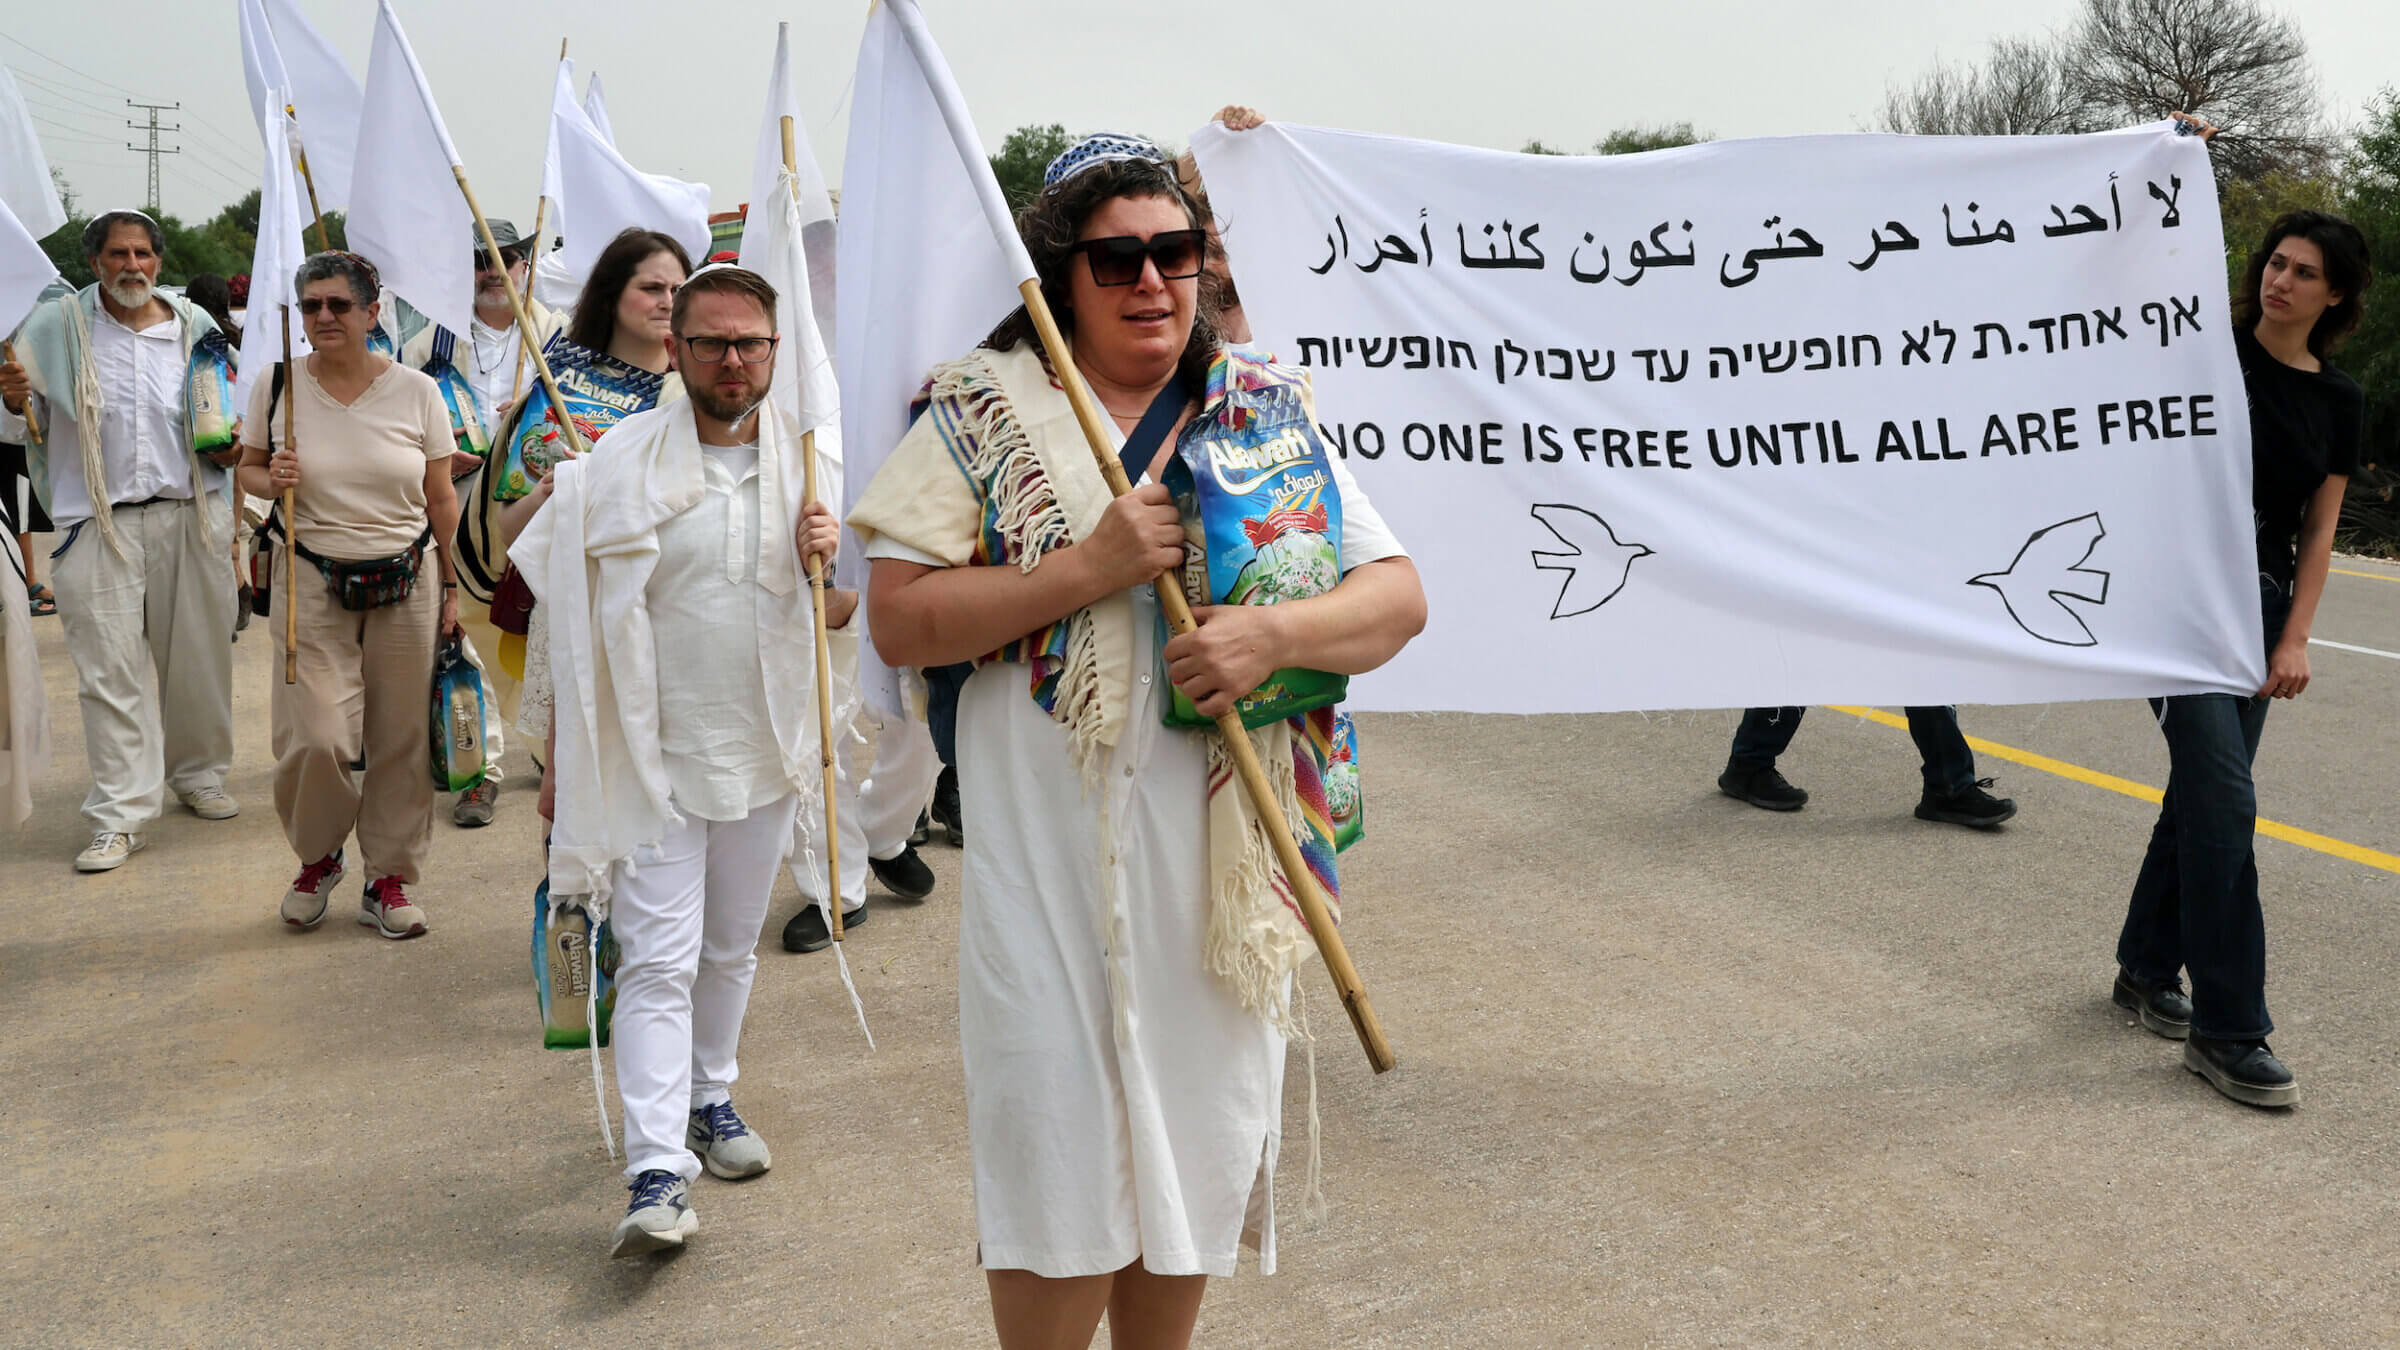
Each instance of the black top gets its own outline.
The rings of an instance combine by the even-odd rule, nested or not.
[[[2287,597],[2292,590],[2296,569],[2296,540],[2305,504],[2330,475],[2352,476],[2358,467],[2364,415],[2364,394],[2357,382],[2328,364],[2313,373],[2287,366],[2265,350],[2249,331],[2236,333],[2237,354],[2244,374],[2253,440],[2253,491],[2257,557],[2262,583],[2272,581]]]

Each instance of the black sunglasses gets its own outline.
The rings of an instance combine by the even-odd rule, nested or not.
[[[1085,254],[1095,284],[1106,287],[1131,285],[1139,279],[1146,259],[1155,265],[1162,280],[1193,279],[1202,271],[1206,256],[1206,235],[1201,229],[1186,229],[1158,233],[1146,240],[1136,236],[1113,236],[1080,241],[1070,247],[1069,252]]]
[[[330,297],[307,297],[299,301],[298,307],[303,316],[314,316],[322,310],[328,310],[336,316],[347,315],[358,307],[356,301],[349,297],[334,296]]]
[[[499,271],[511,268],[523,262],[527,256],[522,252],[504,247],[500,255],[505,267],[495,267],[492,262],[492,256],[487,250],[476,250],[474,267],[479,271]]]

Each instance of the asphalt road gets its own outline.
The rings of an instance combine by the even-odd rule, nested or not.
[[[2114,937],[2154,807],[2090,778],[2163,783],[2164,746],[2138,703],[1965,709],[1970,734],[2071,771],[1981,756],[2023,814],[1990,836],[1914,821],[1915,753],[1901,729],[1820,708],[1783,764],[1815,800],[1790,817],[1751,810],[1713,789],[1736,715],[1366,718],[1370,842],[1346,864],[1347,937],[1403,1063],[1376,1079],[1312,967],[1330,1217],[1297,1214],[1307,1076],[1295,1051],[1283,1181],[1282,1274],[1218,1282],[1199,1335],[1204,1346],[2400,1345],[2400,1014],[2389,998],[2400,908],[2400,783],[2392,752],[2400,654],[2400,568],[2342,559],[2318,624],[2320,646],[2310,694],[2273,712],[2258,765],[2262,816],[2342,847],[2261,839],[2276,1043],[2302,1080],[2298,1109],[2266,1114],[2223,1101],[2107,1002]],[[348,921],[356,877],[316,933],[286,933],[274,910],[293,869],[267,795],[272,638],[255,627],[236,648],[239,819],[211,824],[176,810],[121,871],[80,877],[82,742],[57,622],[39,620],[59,757],[24,831],[0,840],[0,1128],[9,1198],[0,1232],[0,1342],[12,1345],[638,1345],[968,1346],[991,1343],[974,1242],[955,1017],[955,852],[929,849],[942,888],[914,907],[884,896],[848,946],[880,1049],[866,1050],[827,956],[786,956],[774,935],[797,904],[787,879],[766,928],[737,1098],[777,1156],[765,1178],[697,1187],[702,1233],[673,1260],[611,1263],[603,1252],[625,1193],[602,1149],[585,1057],[539,1049],[525,945],[539,838],[529,785],[513,781],[489,830],[438,829],[425,939],[393,944]]]

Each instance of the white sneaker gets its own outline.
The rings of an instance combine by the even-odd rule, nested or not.
[[[95,833],[89,845],[74,861],[77,871],[89,873],[109,871],[121,866],[131,855],[145,847],[140,835],[128,832],[100,831]]]
[[[281,903],[280,914],[285,924],[298,929],[311,929],[324,919],[331,893],[346,874],[342,852],[337,850],[323,859],[304,865]]]
[[[239,815],[239,804],[219,786],[210,785],[177,794],[183,805],[205,820],[223,820]]]

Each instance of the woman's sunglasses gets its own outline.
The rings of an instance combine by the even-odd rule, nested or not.
[[[308,297],[299,301],[298,307],[303,316],[314,316],[322,310],[328,311],[336,316],[348,315],[358,304],[352,297],[332,297]]]
[[[1131,285],[1139,279],[1146,259],[1155,265],[1162,280],[1193,279],[1202,271],[1206,255],[1206,235],[1201,229],[1190,229],[1162,232],[1145,239],[1135,236],[1114,236],[1078,241],[1068,252],[1085,254],[1095,285],[1106,287]]]

